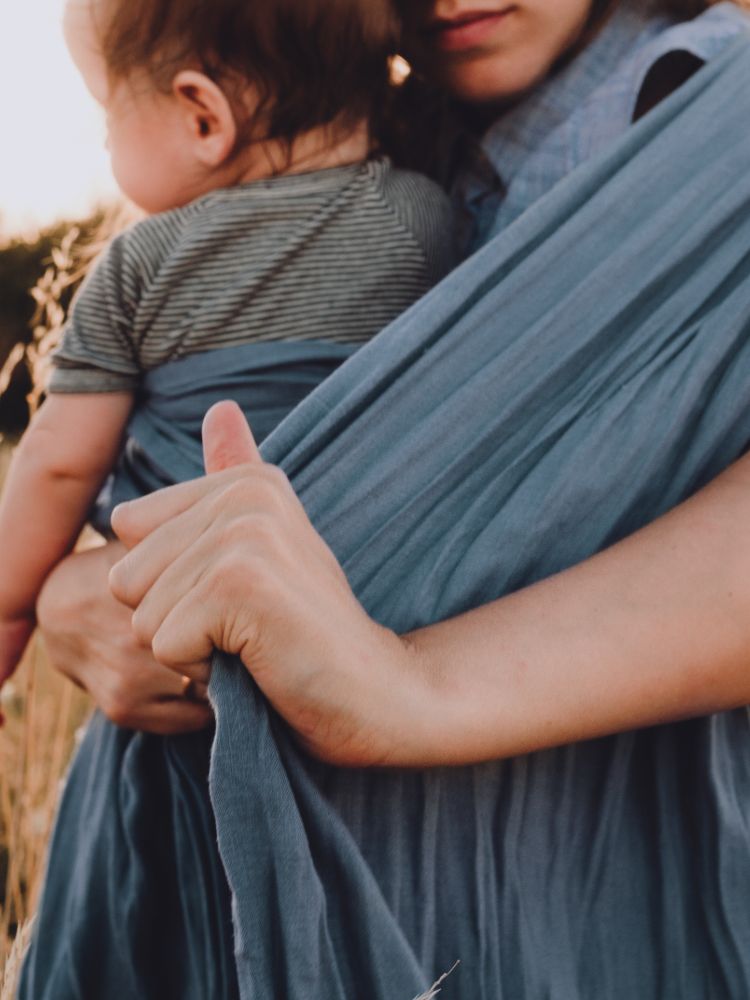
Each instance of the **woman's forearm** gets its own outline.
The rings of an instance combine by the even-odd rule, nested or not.
[[[661,722],[728,709],[750,703],[750,505],[750,459],[742,459],[699,494],[647,528],[577,567],[467,614],[409,635],[407,641],[438,695],[432,699],[439,763],[459,763],[507,756]]]

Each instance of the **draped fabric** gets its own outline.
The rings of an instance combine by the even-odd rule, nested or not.
[[[335,769],[306,758],[238,662],[217,654],[210,688],[217,720],[210,767],[211,814],[206,802],[199,742],[122,734],[97,717],[77,755],[63,800],[34,944],[25,968],[22,998],[234,997],[244,1000],[410,1000],[460,960],[442,989],[445,1000],[688,1000],[750,996],[750,718],[747,709],[473,767],[408,772]],[[400,632],[442,619],[561,570],[626,535],[683,500],[746,450],[750,437],[750,42],[743,38],[592,163],[580,168],[383,333],[337,368],[270,433],[261,450],[288,473],[313,522],[337,554],[359,599],[375,618]],[[236,982],[225,951],[230,935],[212,841],[213,819],[231,895]],[[175,479],[198,473],[199,450],[162,447],[158,454]],[[138,438],[144,454],[158,451],[159,422],[153,418]]]
[[[145,375],[138,405],[129,422],[125,444],[117,467],[96,501],[92,522],[102,534],[109,535],[112,510],[118,504],[202,473],[201,427],[204,414],[214,403],[227,398],[237,400],[251,421],[256,440],[260,442],[315,388],[358,349],[359,345],[317,341],[282,342],[252,343],[190,356],[152,370]]]

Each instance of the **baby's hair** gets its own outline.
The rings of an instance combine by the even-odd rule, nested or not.
[[[111,77],[119,79],[140,68],[147,71],[157,87],[168,91],[175,73],[182,68],[196,68],[230,91],[253,85],[261,103],[248,124],[252,138],[277,139],[289,144],[309,130],[334,124],[347,128],[371,117],[385,99],[389,84],[389,60],[396,52],[398,39],[397,18],[390,0],[96,0],[103,13],[101,28],[103,54]],[[262,135],[256,135],[262,120]]]

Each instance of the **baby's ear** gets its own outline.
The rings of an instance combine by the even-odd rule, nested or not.
[[[197,158],[207,167],[214,168],[222,165],[233,152],[237,139],[237,126],[230,102],[222,89],[205,74],[191,70],[183,70],[176,74],[172,83],[172,92],[182,110],[189,141]]]

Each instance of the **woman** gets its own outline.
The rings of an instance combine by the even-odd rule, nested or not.
[[[137,608],[136,633],[153,644],[159,659],[205,683],[206,668],[190,666],[216,646],[244,655],[255,679],[316,756],[341,764],[431,765],[486,760],[668,719],[747,703],[742,563],[729,530],[744,514],[743,462],[698,497],[638,537],[569,573],[464,617],[413,634],[404,643],[362,614],[328,548],[318,539],[283,479],[265,467],[230,472],[122,511],[116,527],[130,546],[154,534],[117,568],[112,580],[119,597]],[[401,930],[420,959],[451,965],[455,947],[465,962],[450,985],[458,995],[667,996],[744,995],[749,980],[745,958],[729,954],[737,914],[725,915],[731,930],[723,937],[712,924],[725,901],[724,881],[742,872],[695,873],[702,891],[719,894],[701,939],[695,903],[676,894],[690,862],[675,846],[675,878],[669,878],[668,852],[658,851],[658,875],[670,889],[662,902],[679,916],[659,920],[659,886],[631,880],[648,866],[650,824],[680,806],[675,841],[697,829],[684,822],[687,791],[653,779],[652,800],[640,803],[630,783],[647,783],[662,736],[658,730],[636,741],[607,743],[599,749],[539,756],[499,770],[473,770],[474,814],[457,811],[453,824],[466,829],[468,851],[497,826],[503,831],[497,871],[479,870],[473,928],[434,926],[409,911],[402,886],[380,884],[389,910],[404,910]],[[696,33],[662,39],[663,21],[622,6],[575,60],[499,119],[498,129],[520,166],[502,205],[517,214],[565,171],[539,140],[537,129],[586,158],[618,120],[609,103],[594,134],[586,134],[576,111],[602,99],[601,82],[614,79],[612,94],[634,113],[648,107],[741,28],[732,12],[702,21]],[[472,100],[508,97],[539,83],[589,26],[589,3],[528,5],[479,11],[438,3],[426,37],[437,41],[451,88]],[[206,554],[180,565],[180,618],[175,609],[175,579],[164,571],[197,532],[215,552],[216,530],[246,541],[247,496],[260,505],[275,544],[259,552],[255,533],[249,543],[263,571],[251,576],[277,581],[272,593],[253,592],[255,613],[246,614],[244,562],[220,574],[224,589],[214,607],[196,603],[192,580],[204,570]],[[123,723],[166,731],[202,725],[206,709],[178,698],[181,679],[167,680],[142,653],[136,669],[147,682],[130,708],[109,710]],[[421,908],[440,913],[439,897],[463,892],[439,848],[442,825],[406,866],[392,868],[394,878],[407,872]],[[257,458],[230,411],[219,410],[207,430],[208,471]],[[601,786],[603,812],[574,829],[575,815],[556,816],[539,806],[565,781],[573,803],[580,785]],[[164,989],[185,996],[153,954],[163,943],[140,930],[143,941],[129,934],[126,966],[160,968]],[[418,775],[393,777],[405,818],[434,807]],[[75,770],[56,836],[75,849],[76,776]],[[165,885],[183,890],[191,866],[168,856],[168,836],[162,848]],[[134,914],[154,891],[152,871],[128,886]],[[55,879],[51,876],[34,966],[43,969],[44,926],[51,928]],[[452,772],[433,781],[463,804],[467,775]],[[86,655],[76,669],[79,682],[105,693],[106,673],[95,679]],[[648,914],[647,931],[666,935],[660,946],[638,954],[645,929],[629,925]],[[221,894],[215,861],[203,858],[197,876]],[[559,667],[561,647],[576,678],[574,699]],[[377,815],[348,813],[350,828],[377,823]],[[686,948],[704,940],[720,953],[686,955]],[[119,800],[145,813],[156,805],[138,796]],[[408,982],[397,938],[378,945],[390,949]],[[326,789],[336,781],[311,763],[309,772]],[[617,823],[642,832],[636,840],[612,835]],[[692,732],[669,751],[695,754]],[[372,662],[385,670],[386,684],[372,685]],[[239,969],[253,941],[236,941]],[[358,792],[374,790],[365,776],[351,779]],[[665,596],[677,626],[664,630]],[[497,671],[496,640],[503,641],[503,670]],[[122,735],[122,747],[118,762],[134,752]],[[592,920],[573,919],[572,902]],[[62,604],[41,611],[51,622]],[[368,798],[352,793],[355,812]],[[654,827],[662,839],[671,833],[661,822]],[[182,904],[183,921],[199,911]],[[197,921],[188,941],[202,940]],[[653,899],[632,900],[644,887]],[[79,583],[78,610],[87,604]],[[560,857],[548,853],[559,837]],[[374,833],[396,839],[393,828]],[[577,935],[591,933],[591,949]],[[696,572],[695,546],[704,560]],[[747,738],[738,717],[737,738]],[[54,605],[54,582],[45,599]],[[85,558],[113,561],[113,554]],[[728,821],[718,809],[720,831]],[[496,80],[486,68],[502,68]]]

